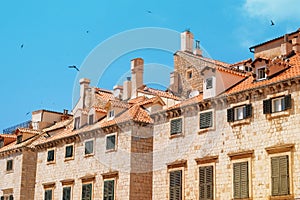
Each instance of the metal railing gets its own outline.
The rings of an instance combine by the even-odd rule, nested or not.
[[[6,134],[11,134],[18,128],[30,128],[32,123],[32,121],[30,120],[25,122],[24,122],[8,128],[4,129],[3,128],[3,133]]]

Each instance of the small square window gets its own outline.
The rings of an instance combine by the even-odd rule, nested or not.
[[[89,140],[91,141],[86,141],[85,144],[85,155],[93,154],[93,147],[94,143],[93,140]]]
[[[114,110],[110,110],[112,111],[109,111],[109,118],[113,118],[114,116]]]
[[[292,108],[292,103],[291,96],[290,94],[288,95],[279,97],[268,99],[263,101],[263,113],[266,114],[274,113],[284,111]]]
[[[251,104],[248,104],[244,105],[231,108],[227,110],[227,120],[228,122],[232,122],[241,120],[249,118],[252,116],[252,106]]]
[[[80,117],[76,117],[74,123],[74,129],[79,129],[80,127]]]
[[[47,162],[53,162],[55,158],[55,152],[53,148],[52,150],[48,150],[47,153]]]
[[[234,108],[234,109],[235,114],[234,115],[235,121],[244,119],[245,118],[244,113],[245,115],[244,111],[244,107],[246,106],[242,106]]]
[[[90,115],[89,116],[89,125],[92,125],[94,122],[94,115],[92,114]]]
[[[170,134],[173,135],[182,133],[182,118],[179,118],[171,120],[170,125]]]
[[[266,78],[265,67],[258,69],[257,72],[257,79],[260,80],[265,79]]]
[[[21,143],[22,141],[23,135],[18,135],[17,138],[17,144]]]
[[[277,112],[283,111],[284,109],[284,98],[282,97],[280,98],[278,98],[272,99],[272,113]]]
[[[203,129],[208,128],[213,126],[213,112],[211,111],[207,112],[200,113],[200,129]]]
[[[115,147],[116,143],[115,145],[116,141],[116,135],[110,135],[106,137],[106,150],[115,150]]]
[[[73,145],[68,145],[70,146],[66,146],[65,154],[65,158],[72,158],[73,156]]]
[[[213,88],[213,79],[211,78],[207,78],[206,81],[206,89],[210,89]]]
[[[187,78],[190,79],[194,76],[193,75],[192,71],[188,71],[187,74]]]
[[[13,160],[7,160],[6,171],[12,171],[13,169]]]

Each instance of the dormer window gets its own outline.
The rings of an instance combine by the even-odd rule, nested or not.
[[[206,89],[211,89],[213,86],[213,79],[211,78],[207,78],[206,81]]]
[[[94,122],[94,115],[92,114],[90,115],[89,116],[89,125],[92,125]]]
[[[257,70],[257,80],[262,80],[266,78],[266,76],[265,69],[267,68],[263,67],[258,69]]]
[[[4,140],[2,138],[0,141],[0,147],[1,149],[4,145]]]
[[[22,138],[23,136],[22,135],[18,135],[17,138],[17,144],[21,143],[22,142]]]
[[[76,117],[74,123],[74,129],[79,129],[80,127],[80,117]]]
[[[114,110],[110,110],[112,111],[109,111],[109,116],[107,117],[112,118],[113,118],[115,114],[114,115]]]

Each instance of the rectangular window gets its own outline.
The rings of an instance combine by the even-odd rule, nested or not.
[[[103,200],[114,200],[114,180],[107,180],[105,181],[104,182],[104,187],[103,196]]]
[[[176,171],[171,171],[170,174],[169,191],[170,195],[169,199],[172,200],[181,200],[182,198],[182,171],[180,170]]]
[[[263,113],[266,114],[274,113],[291,109],[291,96],[290,94],[288,95],[279,97],[268,99],[263,101]]]
[[[86,141],[85,144],[85,155],[93,154],[93,144],[94,144],[93,140],[89,140],[91,141]]]
[[[211,78],[207,78],[206,81],[206,89],[210,89],[213,88],[213,79]]]
[[[257,72],[257,80],[261,80],[266,78],[265,67],[258,69]]]
[[[246,105],[234,107],[227,110],[227,120],[228,122],[232,122],[244,119],[250,118],[252,115],[252,105],[250,104],[246,104]]]
[[[69,186],[67,187],[63,187],[63,196],[62,200],[71,200],[71,187]]]
[[[53,193],[52,189],[46,189],[44,193],[44,200],[52,200],[52,191]]]
[[[200,113],[200,129],[203,129],[208,128],[213,126],[213,112],[211,111],[209,112]]]
[[[22,138],[23,136],[22,135],[18,135],[17,138],[17,144],[21,143],[22,142]]]
[[[76,117],[74,121],[74,129],[79,129],[80,127],[80,117]]]
[[[109,118],[113,118],[114,116],[114,110],[110,110],[112,111],[109,111]]]
[[[289,190],[289,159],[287,155],[283,156],[273,157],[271,159],[271,169],[272,189],[272,196],[276,196],[287,195],[290,193]]]
[[[192,71],[191,70],[187,72],[187,78],[190,79],[193,77]]]
[[[106,150],[114,150],[115,148],[116,139],[116,135],[110,135],[106,137]]]
[[[90,115],[89,116],[89,125],[92,125],[94,122],[94,115],[92,114]]]
[[[234,199],[248,198],[249,196],[249,189],[248,170],[248,162],[241,162],[239,163],[234,163],[233,166],[233,183],[234,195]]]
[[[207,166],[203,167],[200,167],[199,170],[199,199],[202,200],[212,200],[213,198],[213,166]]]
[[[48,150],[47,153],[47,162],[53,162],[55,157],[55,152],[53,148],[52,150]]]
[[[81,200],[92,200],[92,183],[87,183],[89,184],[83,184],[82,187],[82,196]]]
[[[14,199],[13,196],[14,195],[9,195],[9,198],[7,199],[12,200]]]
[[[170,126],[171,131],[171,135],[173,135],[177,134],[182,133],[182,118],[177,118],[179,119],[175,119],[171,120],[170,124],[171,128]]]
[[[69,158],[73,157],[73,145],[68,145],[70,146],[66,146],[65,153],[65,158]]]
[[[13,160],[7,160],[6,171],[12,171],[13,169]]]

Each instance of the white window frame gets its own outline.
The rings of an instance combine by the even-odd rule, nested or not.
[[[92,184],[91,199],[94,199],[94,181],[85,181],[87,182],[82,182],[80,193],[80,200],[82,199],[82,193],[83,185]]]
[[[240,106],[234,107],[234,121],[237,121],[245,119],[244,112],[244,108],[245,110],[246,105],[244,105]]]
[[[63,197],[63,189],[66,188],[70,187],[71,188],[70,195],[71,196],[70,200],[73,200],[73,184],[65,184],[67,185],[63,185],[62,188],[62,199]]]
[[[89,140],[85,140],[84,143],[84,153],[85,157],[91,156],[94,155],[95,151],[95,140],[93,139],[87,139]],[[91,153],[86,154],[85,151],[86,147],[85,149],[86,145],[87,142],[92,142],[93,144],[93,152]]]
[[[116,133],[110,133],[112,134],[107,134],[105,137],[105,152],[112,152],[117,151],[118,138],[118,134]],[[107,149],[107,138],[111,136],[115,136],[115,144],[113,149]]]
[[[257,80],[263,80],[267,78],[267,74],[265,72],[266,66],[262,66],[264,67],[257,68],[257,74],[256,72],[257,76]],[[263,71],[264,77],[261,78],[260,73],[262,71]]]
[[[56,161],[56,149],[54,148],[49,148],[48,150],[47,148],[46,159],[47,164],[54,164]],[[54,160],[52,161],[48,161],[48,152],[53,150],[54,152]]]
[[[182,116],[178,116],[180,117],[175,117],[170,119],[169,122],[169,137],[172,138],[180,136],[183,136],[185,128],[184,130],[184,117]],[[181,118],[182,123],[181,132],[182,133],[177,133],[172,135],[171,132],[171,121],[174,120]]]
[[[116,186],[117,182],[117,178],[115,177],[114,177],[112,178],[103,179],[103,183],[102,192],[103,195],[102,200],[104,197],[104,183],[105,181],[109,181],[113,180],[114,182],[114,200],[118,199],[116,197],[116,188],[117,190]]]
[[[214,77],[208,77],[210,78],[206,78],[205,81],[205,87],[207,90],[212,89],[214,85],[213,78]],[[211,85],[208,85],[208,82],[211,82]]]
[[[113,109],[109,111],[108,114],[108,119],[113,119],[115,116],[115,111]]]

